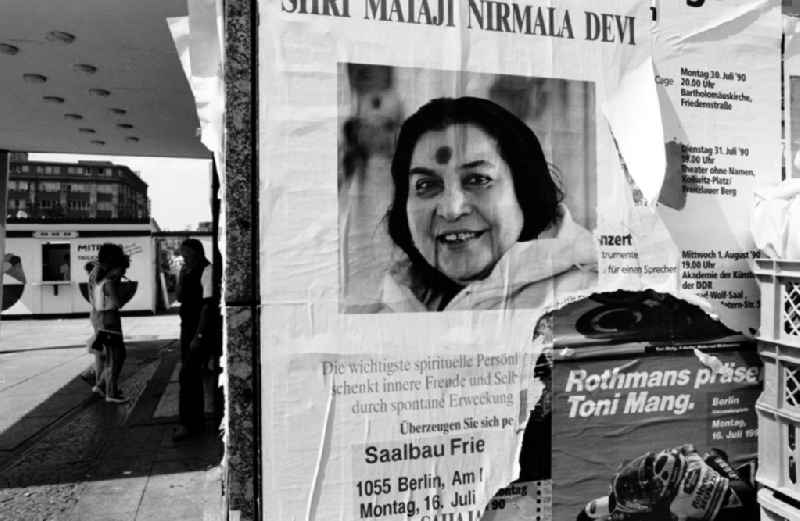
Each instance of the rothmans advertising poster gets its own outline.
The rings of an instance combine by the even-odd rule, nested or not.
[[[757,423],[755,404],[762,387],[762,366],[754,343],[708,317],[699,308],[660,293],[603,293],[559,309],[553,316],[552,377],[552,463],[553,519],[567,521],[582,517],[654,520],[687,519],[758,519],[754,480],[757,463]]]
[[[754,186],[780,180],[780,10],[778,0],[705,0],[660,5],[649,0],[518,0],[272,0],[259,3],[259,105],[263,503],[265,519],[454,521],[599,518],[642,519],[665,512],[667,490],[690,507],[673,509],[684,519],[723,519],[746,493],[736,494],[740,467],[754,460],[753,415],[733,411],[753,402],[761,373],[751,345],[738,333],[752,333],[758,322],[757,290],[748,271],[754,248],[746,233]],[[655,464],[668,475],[650,488],[635,477]],[[666,327],[657,320],[674,315],[686,319]],[[698,338],[685,338],[685,325],[702,329]],[[559,327],[558,310],[567,310],[569,327]],[[725,424],[711,424],[716,410]]]

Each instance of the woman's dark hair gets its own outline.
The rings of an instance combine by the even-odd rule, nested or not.
[[[191,238],[186,238],[181,244],[181,246],[193,251],[197,254],[202,258],[206,256],[205,255],[204,248],[201,241],[197,239]]]
[[[123,248],[117,244],[109,243],[104,243],[100,248],[97,259],[102,272],[100,278],[104,277],[107,272],[115,268],[128,268],[130,264],[129,256],[125,254]]]
[[[489,100],[472,97],[434,99],[423,106],[404,122],[400,130],[391,166],[394,194],[392,205],[388,213],[388,227],[391,238],[409,257],[415,266],[427,266],[426,262],[413,243],[407,219],[408,179],[412,154],[418,140],[424,133],[434,130],[442,130],[453,124],[474,124],[496,140],[499,153],[509,167],[512,176],[515,194],[523,215],[523,227],[518,240],[523,242],[534,239],[554,221],[562,194],[551,176],[540,143],[534,132],[522,121],[506,109]]]

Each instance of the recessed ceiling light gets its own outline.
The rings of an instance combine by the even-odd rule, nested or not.
[[[131,124],[127,123],[120,123],[116,125],[120,128],[127,129],[131,129],[135,127]]]
[[[107,97],[110,95],[110,91],[109,91],[105,89],[95,88],[91,88],[93,89],[89,89],[89,93],[96,96],[103,97]]]
[[[73,64],[73,69],[79,72],[81,72],[89,74],[93,74],[97,72],[97,67],[94,66],[89,64],[75,64],[74,66]]]
[[[28,83],[43,83],[47,81],[47,77],[43,75],[34,73],[24,73],[23,76],[24,81]]]
[[[66,113],[65,115],[64,113],[64,118],[70,120],[82,120],[83,116],[79,114],[73,113]]]
[[[67,32],[61,31],[51,31],[46,34],[46,38],[48,41],[67,44],[73,43],[76,37],[72,34]]]
[[[116,108],[110,108],[109,111],[114,114],[117,115],[123,115],[127,113],[127,110],[122,108],[118,108],[114,107]]]
[[[43,96],[43,100],[46,102],[52,103],[61,104],[65,102],[65,100],[63,97],[53,96]]]
[[[44,36],[51,42],[66,43],[71,43],[75,41],[75,35],[64,31],[51,31]]]
[[[79,128],[78,131],[82,133],[92,134],[96,133],[95,129],[89,128]]]
[[[127,142],[131,142],[132,143],[139,142],[140,140],[138,137],[134,136],[129,136],[125,138],[126,143]]]
[[[4,43],[0,43],[0,53],[10,55],[15,55],[19,53],[19,48],[16,46],[9,44]]]
[[[102,140],[92,140],[91,143],[97,145],[102,146],[106,144],[106,142]]]

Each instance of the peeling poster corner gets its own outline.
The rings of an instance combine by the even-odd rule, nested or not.
[[[261,258],[263,500],[265,519],[462,521],[573,520],[594,504],[608,519],[617,505],[655,515],[675,498],[651,502],[613,492],[638,466],[662,460],[677,469],[694,469],[715,484],[722,465],[751,462],[755,451],[755,413],[738,411],[755,401],[762,372],[750,338],[758,323],[758,291],[749,269],[756,252],[747,227],[754,189],[780,179],[779,115],[780,87],[780,9],[777,1],[656,2],[657,19],[652,21],[650,0],[520,2],[496,1],[281,0],[261,2],[259,31]],[[712,500],[692,511],[673,505],[679,518],[715,518],[728,504]],[[721,39],[714,24],[730,32]]]

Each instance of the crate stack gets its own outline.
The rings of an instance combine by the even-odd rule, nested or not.
[[[759,352],[764,364],[764,389],[757,403],[759,423],[759,467],[757,478],[762,487],[758,495],[762,520],[800,520],[800,261],[789,261],[770,259],[758,259],[754,271],[760,288],[761,298],[761,325],[759,341]]]

